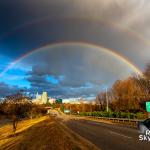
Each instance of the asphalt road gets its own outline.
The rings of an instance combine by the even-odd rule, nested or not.
[[[88,140],[94,144],[102,150],[150,150],[150,142],[146,141],[139,141],[139,132],[137,129],[125,126],[115,124],[111,124],[94,121],[88,120],[83,119],[75,117],[68,115],[60,114],[56,111],[54,111],[52,112],[58,115],[56,116],[62,120],[59,121],[62,121],[72,130],[81,136]]]
[[[81,136],[85,138],[93,143],[102,150],[150,150],[150,142],[145,142],[139,141],[139,133],[137,129],[132,128],[119,125],[115,125],[97,122],[93,121],[85,120],[78,119],[80,120],[73,119],[71,119],[65,122],[65,124],[71,129],[77,133]]]

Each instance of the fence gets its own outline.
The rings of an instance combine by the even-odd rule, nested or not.
[[[91,118],[103,120],[110,121],[114,122],[119,123],[130,125],[136,127],[138,122],[141,121],[142,121],[144,120],[134,119],[120,118],[114,118],[102,117],[88,116],[85,117],[90,118]]]

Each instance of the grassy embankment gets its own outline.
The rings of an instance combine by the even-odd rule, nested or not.
[[[19,122],[16,133],[15,137],[12,132],[12,125],[10,124],[5,125],[0,128],[0,150],[81,150],[92,150],[97,149],[95,146],[73,133],[65,126],[57,122],[55,119],[47,117],[43,117],[35,119],[27,120]]]

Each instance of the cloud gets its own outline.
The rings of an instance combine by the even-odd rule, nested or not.
[[[18,86],[11,86],[3,82],[0,82],[0,98],[2,95],[2,97],[10,95],[17,93],[20,89]]]
[[[17,57],[24,54],[32,49],[37,48],[43,45],[60,41],[86,41],[84,42],[99,44],[105,47],[112,49],[122,55],[126,57],[140,68],[143,69],[145,64],[149,61],[149,45],[144,41],[149,40],[150,36],[149,26],[150,24],[150,15],[149,11],[150,7],[150,3],[146,0],[105,0],[77,0],[73,2],[69,0],[64,0],[50,1],[44,0],[41,2],[40,0],[27,2],[23,4],[15,0],[13,2],[3,4],[2,7],[3,14],[7,14],[9,16],[0,16],[3,18],[2,22],[4,22],[4,27],[0,29],[1,32],[6,31],[6,33],[11,33],[6,39],[4,38],[1,42],[3,49],[3,53],[9,55]],[[12,16],[12,12],[7,9],[11,7],[13,11],[14,15]],[[139,39],[139,33],[143,37],[147,39]],[[22,9],[18,9],[18,3]],[[30,11],[32,15],[28,15]],[[6,22],[6,18],[10,18]],[[135,31],[131,32],[130,30]]]
[[[134,71],[128,65],[123,62],[118,58],[103,50],[103,48],[90,47],[86,45],[80,44],[81,45],[75,44],[71,44],[67,44],[58,45],[54,47],[50,47],[44,48],[30,55],[21,61],[21,66],[23,65],[32,67],[32,70],[29,70],[26,74],[26,79],[30,84],[33,93],[39,92],[46,91],[52,96],[73,97],[87,96],[88,97],[93,94],[96,95],[104,86],[108,86],[112,84],[116,79],[122,79],[127,77]],[[58,82],[53,82],[54,79]]]
[[[141,69],[144,69],[145,64],[149,61],[149,44],[145,44],[145,40],[141,40],[137,35],[140,34],[147,39],[150,37],[149,27],[150,23],[150,13],[149,15],[150,3],[146,0],[91,0],[78,0],[74,1],[64,0],[58,0],[52,1],[42,0],[33,1],[22,3],[16,0],[9,3],[3,3],[0,6],[1,10],[5,15],[1,16],[3,24],[0,33],[2,33],[1,41],[2,53],[13,58],[17,58],[28,52],[32,49],[41,47],[43,45],[63,41],[78,41],[97,44],[107,48],[113,49],[113,51],[127,58]],[[132,69],[121,61],[116,58],[105,53],[100,50],[90,49],[89,47],[71,46],[63,46],[60,48],[46,49],[42,49],[42,51],[26,58],[24,60],[13,66],[17,70],[23,68],[27,73],[24,80],[26,80],[30,83],[31,87],[30,87],[33,92],[46,90],[52,95],[74,96],[95,94],[105,85],[110,85],[117,79],[123,79],[130,75]],[[8,77],[10,79],[20,78],[11,72]],[[56,80],[57,84],[50,79],[48,80],[48,75]],[[0,66],[0,71],[4,69],[9,64],[5,64],[5,66]],[[135,34],[129,30],[139,33]],[[14,73],[19,74],[15,70]],[[3,64],[3,60],[0,60]],[[19,80],[17,84],[19,86]]]
[[[49,82],[45,79],[47,78],[44,76],[33,75],[29,77],[28,76],[27,80],[32,83],[40,83],[47,84]]]

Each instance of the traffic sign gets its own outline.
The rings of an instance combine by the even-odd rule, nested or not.
[[[70,110],[68,109],[64,109],[64,113],[70,113]]]
[[[150,102],[146,102],[146,111],[149,112],[150,112]]]

